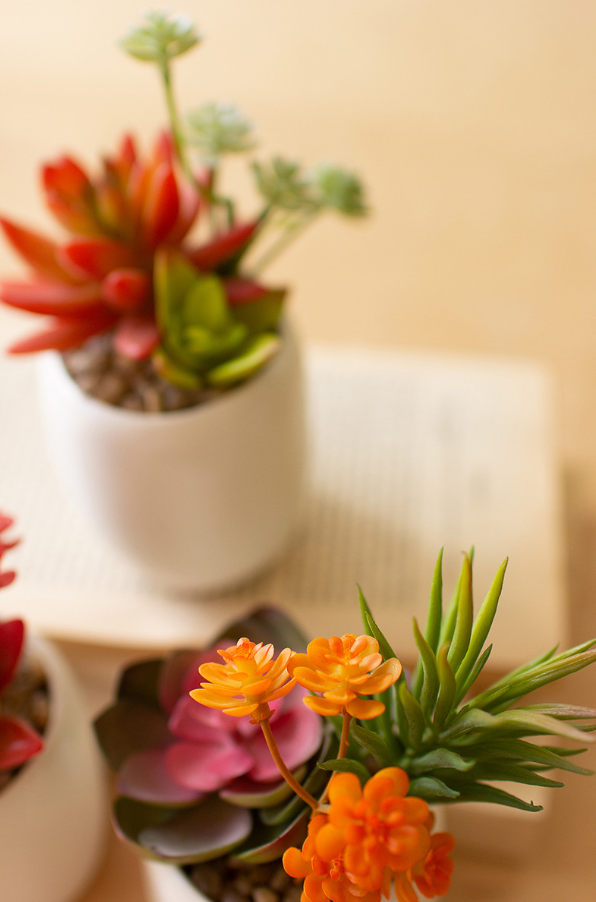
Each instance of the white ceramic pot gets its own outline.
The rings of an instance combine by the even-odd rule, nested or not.
[[[160,862],[145,860],[143,864],[143,871],[144,881],[149,902],[213,902],[207,897],[194,886],[180,868]],[[434,831],[443,831],[447,829],[444,806],[434,808],[436,818]],[[395,902],[395,896],[392,890],[389,902]]]
[[[278,355],[254,378],[206,404],[189,410],[154,414],[126,411],[87,397],[69,377],[58,354],[42,354],[40,380],[42,410],[51,459],[71,497],[114,544],[148,572],[173,587],[212,593],[235,587],[262,571],[283,552],[297,524],[305,474],[306,438],[303,375],[296,340],[288,328]]]
[[[109,826],[104,768],[93,737],[88,713],[71,671],[57,650],[45,640],[31,639],[27,651],[40,661],[47,676],[50,696],[50,717],[42,749],[0,793],[0,897],[8,902],[69,902],[78,898],[92,879],[102,859]]]

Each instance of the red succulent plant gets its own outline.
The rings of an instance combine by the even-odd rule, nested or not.
[[[156,321],[153,288],[154,259],[158,248],[179,249],[200,273],[219,271],[249,243],[257,223],[235,224],[199,246],[183,244],[202,207],[210,205],[200,194],[209,195],[209,174],[192,186],[177,173],[172,140],[166,132],[156,140],[151,154],[143,159],[130,135],[125,135],[116,154],[104,158],[101,173],[93,179],[74,158],[66,156],[42,167],[42,184],[47,208],[71,236],[65,242],[58,243],[3,217],[0,224],[11,246],[34,271],[28,281],[3,281],[0,286],[0,299],[9,306],[53,318],[44,331],[12,345],[10,352],[18,354],[50,349],[65,350],[77,346],[94,335],[114,330],[114,347],[125,356],[136,360],[148,357],[159,346],[160,334]],[[234,277],[223,280],[230,305],[249,302],[265,293],[263,288],[250,281]]]
[[[42,738],[21,718],[0,711],[0,772],[13,769],[23,764],[41,750],[43,746]],[[24,637],[24,625],[22,620],[17,619],[0,623],[0,708],[3,693],[12,680],[18,667],[23,647]],[[17,541],[6,541],[1,535],[12,525],[13,520],[0,512],[0,567],[5,552],[16,545]],[[15,571],[0,571],[0,589],[7,586],[15,579]]]

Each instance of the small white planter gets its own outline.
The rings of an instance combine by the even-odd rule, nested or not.
[[[53,646],[41,639],[32,639],[27,650],[41,662],[47,676],[50,694],[50,717],[42,752],[30,761],[0,794],[0,897],[7,902],[65,902],[77,899],[92,879],[103,857],[108,825],[104,769],[93,738],[89,717],[73,676],[65,662]]]
[[[305,474],[306,440],[303,375],[297,345],[291,330],[287,329],[278,356],[251,380],[208,403],[189,410],[155,414],[126,411],[86,397],[68,375],[58,354],[42,354],[40,378],[42,411],[52,461],[71,497],[112,543],[152,575],[174,587],[212,593],[234,587],[256,575],[281,554],[297,524]]]
[[[143,864],[144,881],[149,902],[213,902],[195,887],[180,868],[165,863],[146,860]],[[434,808],[436,819],[434,828],[435,832],[446,830],[445,808],[440,806]],[[394,902],[395,896],[392,890],[389,902]]]

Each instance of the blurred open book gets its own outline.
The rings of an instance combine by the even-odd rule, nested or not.
[[[475,603],[479,605],[503,557],[511,557],[495,629],[491,667],[500,669],[534,656],[565,639],[558,467],[553,438],[553,404],[548,376],[534,364],[334,347],[310,347],[306,357],[312,440],[310,485],[301,530],[283,558],[267,573],[239,591],[215,598],[195,598],[150,582],[87,524],[63,495],[46,460],[37,416],[34,361],[0,358],[0,502],[17,520],[24,543],[10,558],[21,574],[9,593],[3,593],[3,614],[20,613],[45,633],[64,639],[107,645],[157,648],[206,643],[230,618],[260,602],[275,602],[290,612],[310,635],[361,631],[356,588],[360,584],[377,619],[398,652],[406,658],[412,649],[411,617],[423,619],[436,557],[445,546],[444,580],[447,600],[455,583],[463,550],[475,545]]]

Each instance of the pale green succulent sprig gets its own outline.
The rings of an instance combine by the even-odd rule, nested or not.
[[[525,695],[596,662],[596,639],[561,653],[555,649],[507,674],[476,695],[473,688],[489,660],[492,646],[487,643],[500,598],[507,562],[503,563],[475,618],[473,607],[472,584],[472,554],[465,556],[456,590],[447,609],[442,611],[442,553],[436,565],[424,635],[414,619],[413,629],[419,657],[410,679],[402,675],[399,681],[381,696],[387,707],[384,715],[369,725],[352,724],[351,759],[326,763],[326,768],[364,773],[368,754],[382,767],[398,765],[411,775],[410,793],[432,802],[477,801],[497,803],[533,812],[541,808],[492,783],[524,784],[541,787],[559,787],[564,784],[545,775],[551,768],[578,774],[592,774],[569,759],[586,749],[562,747],[559,738],[582,743],[593,741],[590,733],[596,729],[596,710],[565,704],[526,704]],[[364,597],[360,592],[361,610],[367,633],[378,639],[385,660],[396,655],[375,621]],[[554,737],[555,744],[534,744],[535,737]]]
[[[162,77],[176,153],[186,178],[208,203],[213,233],[232,225],[236,221],[234,200],[219,192],[219,175],[222,159],[225,155],[249,153],[256,145],[252,124],[236,107],[229,103],[211,102],[188,114],[183,124],[178,112],[172,85],[171,62],[201,42],[201,38],[189,17],[160,11],[146,13],[143,23],[129,31],[121,42],[121,46],[135,59],[155,63]],[[258,236],[268,233],[261,256],[251,265],[251,273],[256,276],[315,218],[327,209],[348,217],[362,217],[368,212],[360,179],[354,174],[334,165],[322,165],[309,172],[295,161],[275,155],[268,163],[251,162],[255,183],[264,205],[257,218],[259,222]],[[202,164],[207,167],[209,177],[200,181],[196,178],[189,156],[190,149],[195,150]]]

